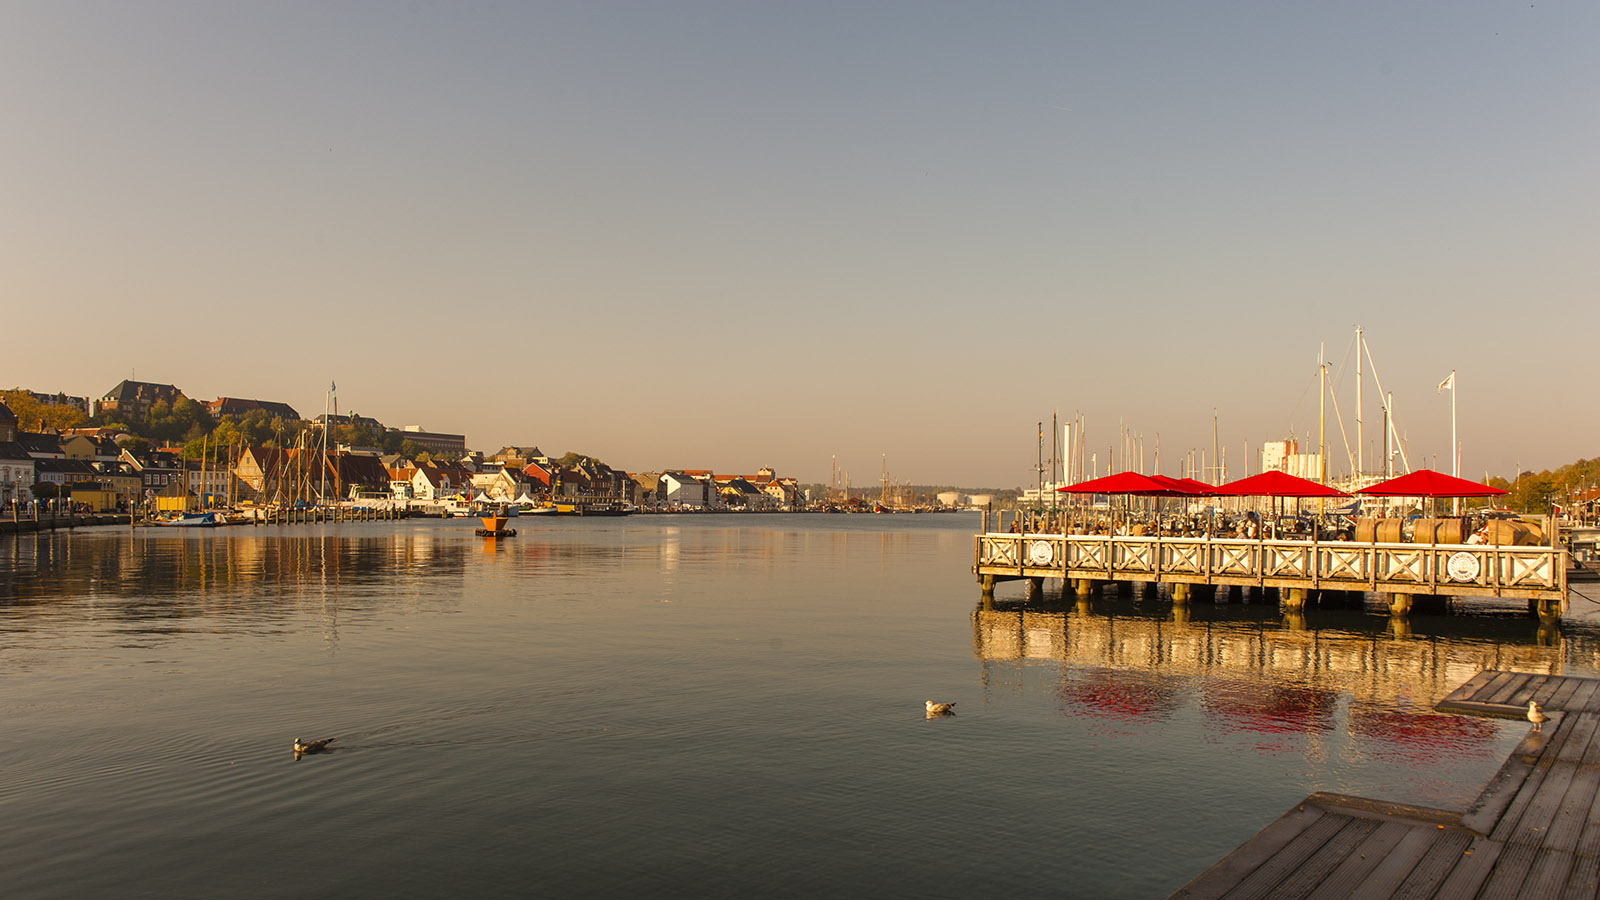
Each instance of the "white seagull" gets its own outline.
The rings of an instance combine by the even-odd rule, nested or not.
[[[953,714],[953,708],[956,704],[954,702],[944,703],[937,703],[931,700],[925,701],[926,707],[926,711],[929,716],[936,716],[949,715]]]
[[[1527,719],[1534,724],[1536,732],[1542,732],[1542,724],[1549,719],[1547,714],[1543,712],[1537,702],[1530,700],[1527,715]]]

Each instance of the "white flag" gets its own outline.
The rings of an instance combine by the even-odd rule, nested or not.
[[[1437,392],[1441,392],[1446,389],[1454,389],[1455,372],[1453,369],[1449,376],[1438,385]]]

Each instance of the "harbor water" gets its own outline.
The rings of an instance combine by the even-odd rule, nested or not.
[[[1582,621],[1544,628],[1511,605],[1395,626],[1375,609],[1309,609],[1301,621],[1265,603],[1193,604],[1180,616],[1162,596],[1059,597],[1025,606],[1015,584],[984,609],[971,570],[976,515],[701,515],[512,520],[514,538],[477,538],[473,519],[199,529],[91,529],[0,538],[0,803],[7,825],[0,852],[6,897],[628,897],[1163,897],[1317,789],[1457,809],[1476,795],[1529,725],[1433,713],[1433,702],[1482,667],[1596,675],[1600,636]],[[333,736],[332,750],[295,759],[291,741]],[[957,703],[950,717],[925,717],[928,699]]]

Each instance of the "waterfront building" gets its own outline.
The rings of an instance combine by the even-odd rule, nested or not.
[[[87,481],[94,482],[98,473],[91,462],[81,459],[54,458],[48,457],[34,460],[35,484],[52,484],[59,490],[69,485]]]
[[[496,501],[510,501],[518,497],[525,489],[525,483],[518,469],[507,467],[489,471],[484,471],[473,474],[470,482],[474,495],[481,493]]]
[[[137,454],[124,447],[119,458],[130,465],[133,470],[140,476],[142,489],[148,494],[158,493],[173,483],[180,480],[179,456],[175,453],[159,450],[153,450]]]
[[[13,440],[0,440],[0,503],[8,506],[14,503],[25,503],[32,499],[32,486],[35,482],[35,462],[22,445]],[[0,437],[6,433],[0,421]],[[5,410],[4,406],[0,404],[0,410]]]
[[[718,507],[718,495],[712,473],[708,470],[681,470],[663,472],[658,483],[656,494],[659,503],[684,508],[709,509]]]

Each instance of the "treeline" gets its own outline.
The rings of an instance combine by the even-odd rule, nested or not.
[[[121,440],[120,444],[139,453],[158,446],[180,446],[187,458],[225,458],[231,449],[254,446],[286,447],[321,445],[321,430],[310,421],[272,416],[264,410],[253,410],[243,415],[214,417],[206,405],[184,396],[170,404],[163,401],[153,404],[146,414],[131,410],[107,412],[91,417],[74,405],[41,402],[28,391],[19,388],[0,392],[0,400],[16,415],[20,430],[34,432],[95,426],[129,432],[132,437]],[[330,447],[335,443],[380,449],[386,453],[397,453],[426,462],[431,458],[426,448],[404,438],[403,433],[361,424],[335,426],[329,437]]]
[[[1589,492],[1600,488],[1600,458],[1578,460],[1553,470],[1538,472],[1524,471],[1509,479],[1497,476],[1490,479],[1487,484],[1511,492],[1501,499],[1508,508],[1531,513],[1549,513],[1553,506],[1567,507]]]

